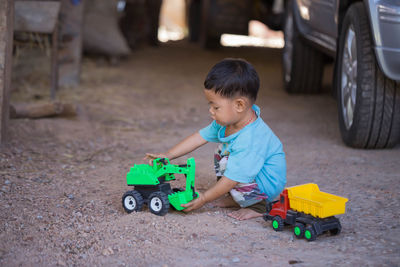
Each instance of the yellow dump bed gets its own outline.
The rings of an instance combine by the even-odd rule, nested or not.
[[[310,183],[308,184],[300,185],[287,188],[288,192],[288,196],[290,204],[290,208],[293,210],[314,216],[314,217],[325,218],[327,217],[345,213],[345,204],[349,199],[338,196],[324,192],[320,191],[317,184]]]

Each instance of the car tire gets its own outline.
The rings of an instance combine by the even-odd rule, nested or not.
[[[285,90],[289,93],[317,93],[321,91],[321,81],[323,73],[324,61],[324,57],[322,53],[307,43],[307,42],[299,33],[294,15],[294,3],[289,1],[284,20],[284,35],[285,45],[282,52],[283,80]]]
[[[397,144],[400,138],[400,83],[394,81],[386,78],[378,66],[373,48],[373,42],[369,22],[364,5],[362,2],[351,5],[346,14],[342,25],[342,29],[340,35],[337,59],[336,86],[338,101],[339,125],[342,138],[345,144],[352,147],[359,148],[387,148],[392,147]]]

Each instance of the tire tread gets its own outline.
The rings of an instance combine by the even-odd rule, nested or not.
[[[289,93],[297,94],[302,93],[312,94],[313,93],[319,93],[321,90],[321,85],[324,63],[324,58],[322,52],[321,52],[310,45],[300,34],[296,25],[295,19],[293,18],[292,60],[292,64],[290,72],[291,78],[290,82],[288,83],[284,80],[285,89]]]
[[[357,56],[357,68],[360,68],[361,72],[358,71],[358,85],[361,92],[357,94],[356,103],[359,107],[355,110],[353,125],[353,133],[347,133],[343,134],[343,128],[341,124],[342,135],[345,143],[353,147],[370,149],[383,148],[389,148],[394,146],[399,142],[400,136],[400,99],[399,95],[400,87],[398,82],[388,79],[383,73],[377,63],[375,53],[372,45],[373,41],[370,31],[370,27],[364,4],[360,2],[352,5],[349,9],[343,24],[345,25],[347,20],[353,21],[353,26],[359,30],[359,38],[356,40],[361,42],[362,50],[361,57]],[[337,83],[338,91],[340,82],[338,79]],[[358,22],[353,19],[358,17]]]

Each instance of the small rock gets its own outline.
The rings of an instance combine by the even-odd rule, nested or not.
[[[287,262],[291,265],[302,263],[304,263],[302,261],[298,260],[290,260]]]
[[[107,248],[102,251],[102,255],[106,256],[113,255],[114,253],[113,249],[110,247]]]
[[[69,194],[67,195],[68,199],[73,200],[74,199],[74,195],[73,194]]]
[[[103,159],[104,162],[107,162],[112,161],[112,157],[111,157],[107,155],[107,157],[106,155]]]
[[[57,265],[58,266],[67,266],[65,262],[61,260],[58,260]]]
[[[8,180],[5,180],[5,184],[8,185],[12,183]]]
[[[240,261],[241,260],[237,257],[234,257],[232,260],[233,263],[239,263]]]

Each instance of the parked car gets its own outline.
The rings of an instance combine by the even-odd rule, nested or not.
[[[284,21],[284,33],[285,45],[283,51],[283,77],[285,89],[290,93],[315,93],[320,91],[324,64],[329,57],[334,59],[334,71],[333,86],[334,94],[337,98],[340,130],[343,141],[349,146],[359,148],[387,148],[395,146],[400,141],[400,0],[366,0],[362,1],[348,0],[289,0],[286,4],[286,13]]]

